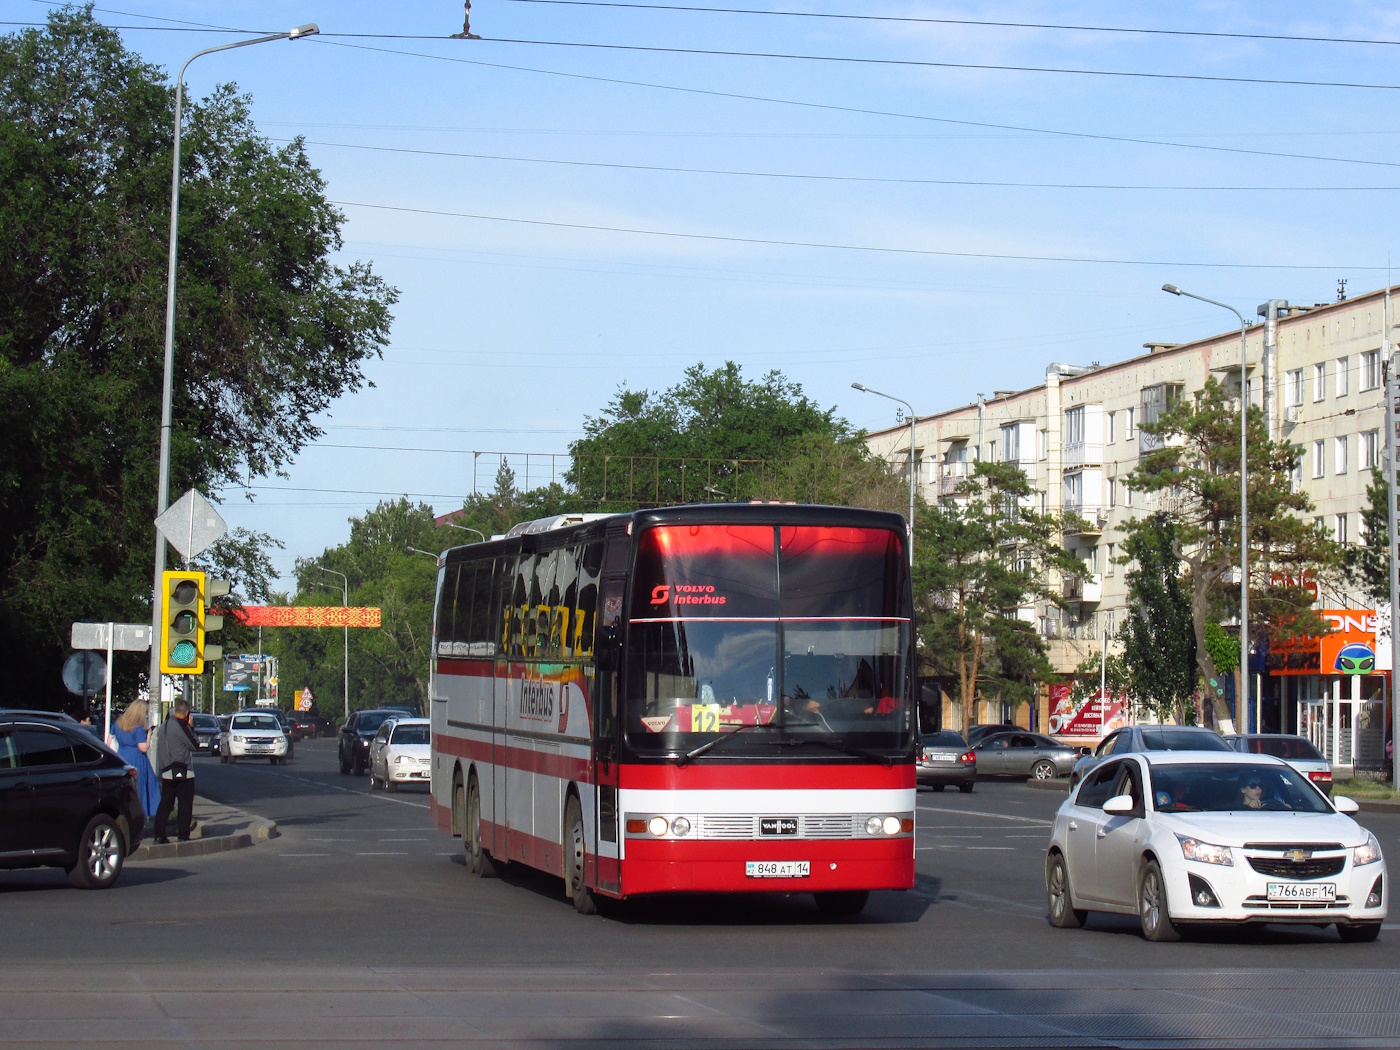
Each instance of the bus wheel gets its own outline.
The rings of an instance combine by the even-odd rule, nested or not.
[[[463,840],[466,863],[471,871],[485,878],[495,877],[496,870],[489,852],[484,849],[481,828],[481,803],[478,782],[474,774],[468,785]]]
[[[869,898],[869,891],[832,891],[814,893],[815,902],[819,910],[828,914],[850,916],[858,915],[865,907]]]
[[[565,876],[567,896],[571,898],[577,911],[585,915],[597,914],[598,909],[596,901],[586,886],[584,876],[586,841],[580,803],[576,797],[570,797],[567,805],[565,818],[566,834]]]

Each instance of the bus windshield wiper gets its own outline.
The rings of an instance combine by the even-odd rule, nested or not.
[[[783,738],[785,742],[819,745],[855,757],[862,757],[881,762],[887,768],[893,766],[893,758],[886,754],[851,744],[838,737],[834,739],[823,736],[805,734]],[[799,725],[816,726],[814,722],[796,722],[788,721],[787,726]]]
[[[773,722],[764,723],[756,722],[752,724],[742,725],[717,738],[695,748],[678,758],[677,763],[680,767],[734,738],[744,731],[762,728],[777,728]]]

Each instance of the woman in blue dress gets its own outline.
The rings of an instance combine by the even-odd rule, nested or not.
[[[147,756],[149,746],[146,719],[147,705],[145,701],[138,700],[129,705],[113,726],[113,735],[116,740],[119,755],[137,770],[138,791],[147,818],[153,817],[160,802],[161,791],[160,782]]]

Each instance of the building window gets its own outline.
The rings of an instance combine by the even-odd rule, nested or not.
[[[1325,363],[1318,363],[1313,366],[1313,398],[1314,402],[1320,402],[1324,400],[1326,395],[1326,368]]]
[[[1334,539],[1340,544],[1345,544],[1349,542],[1348,537],[1348,516],[1345,512],[1334,515]]]
[[[1133,506],[1132,500],[1132,490],[1125,482],[1122,486],[1123,507],[1130,508]]]
[[[1110,542],[1107,546],[1107,552],[1105,572],[1106,576],[1111,576],[1115,575],[1115,560],[1116,545]]]
[[[1293,407],[1302,406],[1304,399],[1304,376],[1302,368],[1285,372],[1285,381],[1284,402],[1286,407]]]
[[[1084,445],[1085,438],[1085,406],[1078,406],[1065,412],[1065,434],[1064,443],[1066,448]]]
[[[1064,504],[1066,510],[1077,512],[1082,508],[1083,476],[1079,473],[1064,475]]]
[[[1124,428],[1124,435],[1125,439],[1129,440],[1133,439],[1136,433],[1135,408],[1129,408],[1123,411],[1125,415]]]
[[[1105,443],[1108,444],[1114,443],[1116,439],[1116,412],[1106,412],[1105,435]]]
[[[1106,482],[1107,507],[1112,508],[1117,507],[1117,480],[1113,478],[1109,478]]]
[[[1296,492],[1301,489],[1303,478],[1303,470],[1300,456],[1290,470],[1290,487],[1291,491]]]
[[[1365,391],[1376,389],[1381,385],[1381,366],[1379,349],[1365,352],[1360,355],[1360,390]]]
[[[1380,452],[1379,431],[1374,429],[1360,434],[1361,442],[1361,468],[1367,470],[1380,467]]]
[[[1348,436],[1339,436],[1334,439],[1334,474],[1338,475],[1345,474],[1348,469]]]
[[[1008,462],[1016,462],[1020,460],[1020,427],[1018,423],[1001,427],[1002,443],[1002,458]]]
[[[1325,439],[1315,439],[1312,444],[1312,478],[1321,478],[1325,477]]]
[[[1038,431],[1037,457],[1039,461],[1046,461],[1048,457],[1048,429],[1042,429]]]
[[[1336,377],[1335,381],[1336,391],[1336,397],[1340,398],[1349,395],[1349,357],[1341,357],[1336,359]]]

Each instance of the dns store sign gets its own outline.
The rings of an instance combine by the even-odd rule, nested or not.
[[[1348,675],[1380,673],[1388,669],[1388,644],[1378,646],[1378,619],[1374,610],[1319,610],[1319,616],[1332,627],[1332,631],[1320,638],[1308,637],[1280,644],[1268,654],[1268,671],[1274,675]],[[1382,651],[1383,660],[1377,661],[1377,651]]]

